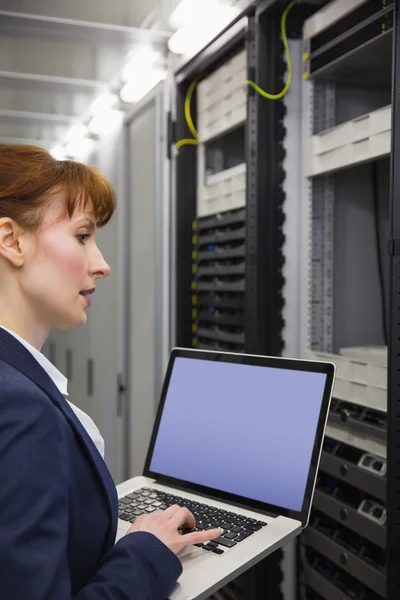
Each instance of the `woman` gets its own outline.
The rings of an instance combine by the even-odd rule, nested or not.
[[[65,378],[40,352],[52,328],[67,329],[81,327],[86,323],[87,295],[94,291],[96,280],[108,277],[110,269],[96,245],[95,230],[109,221],[116,207],[114,194],[107,180],[94,169],[71,161],[56,161],[45,150],[28,146],[0,145],[0,599],[5,600],[139,600],[166,599],[181,573],[181,563],[175,555],[186,546],[213,539],[220,534],[220,530],[179,535],[181,525],[194,526],[194,518],[186,509],[175,506],[163,512],[139,517],[124,538],[115,543],[117,516],[117,495],[111,476],[90,434],[97,430],[89,417],[67,402],[60,384]]]

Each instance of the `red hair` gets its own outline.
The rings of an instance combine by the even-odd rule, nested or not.
[[[102,227],[109,222],[116,208],[116,198],[112,187],[106,178],[94,168],[78,162],[68,160],[62,161],[55,160],[48,151],[40,147],[24,145],[0,144],[0,218],[5,217],[11,218],[23,229],[34,231],[40,227],[46,206],[52,193],[60,191],[66,191],[66,211],[71,218],[76,208],[89,211],[93,214],[98,227]]]

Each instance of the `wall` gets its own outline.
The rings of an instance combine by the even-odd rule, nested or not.
[[[97,232],[97,243],[105,258],[111,267],[110,277],[96,282],[96,292],[92,298],[92,306],[87,310],[88,318],[86,325],[82,329],[65,331],[53,331],[44,349],[45,353],[52,359],[51,344],[55,344],[55,364],[69,379],[68,388],[69,400],[91,416],[100,430],[105,442],[105,459],[116,482],[122,481],[124,474],[124,452],[123,423],[122,416],[117,416],[118,406],[117,375],[124,372],[125,348],[126,341],[124,328],[125,316],[125,278],[124,271],[127,259],[123,246],[125,238],[121,234],[125,219],[124,178],[124,129],[122,119],[120,125],[113,133],[100,137],[92,154],[83,161],[96,167],[109,178],[117,194],[118,200],[118,207],[111,221],[104,229]],[[93,390],[88,389],[88,368],[90,359],[93,365]],[[72,372],[68,373],[67,364],[67,351],[70,351]]]

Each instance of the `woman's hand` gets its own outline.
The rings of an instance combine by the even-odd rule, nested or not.
[[[130,528],[127,533],[132,533],[140,531],[144,531],[153,534],[163,542],[173,553],[177,554],[184,548],[190,545],[208,542],[220,536],[224,531],[220,529],[215,529],[190,533],[182,535],[178,533],[178,528],[185,526],[190,529],[195,528],[195,519],[188,509],[174,505],[163,511],[158,511],[150,514],[139,516]]]

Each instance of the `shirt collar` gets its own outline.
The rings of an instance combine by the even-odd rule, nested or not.
[[[59,390],[65,397],[68,397],[67,389],[68,381],[66,377],[39,351],[16,333],[2,326],[2,330],[3,329],[12,335],[30,352],[43,368]]]

